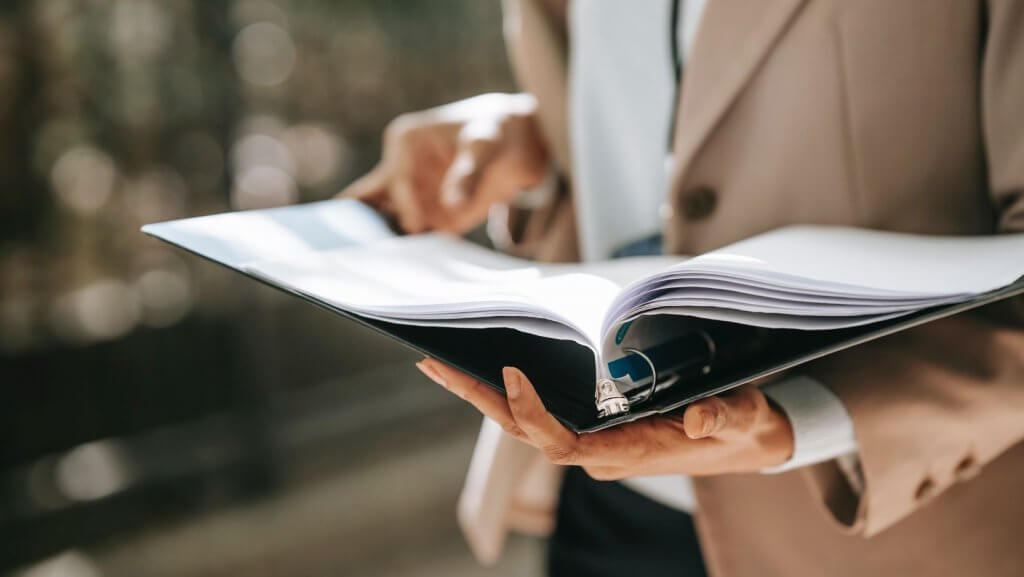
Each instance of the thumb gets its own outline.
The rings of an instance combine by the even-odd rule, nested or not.
[[[687,407],[683,415],[683,426],[685,434],[692,439],[698,439],[715,436],[719,436],[732,430],[745,431],[752,427],[770,409],[762,392],[757,387],[747,386],[727,394],[709,397],[695,402]]]
[[[518,368],[506,367],[502,370],[509,410],[518,427],[526,436],[528,442],[541,449],[550,460],[559,464],[573,464],[580,456],[580,443],[577,435],[560,424],[547,410],[529,379]]]
[[[387,190],[390,177],[389,173],[382,161],[369,172],[354,181],[344,188],[338,196],[342,198],[351,198],[359,200],[370,201],[385,194]]]
[[[445,175],[441,189],[441,205],[448,210],[462,207],[476,194],[482,175],[497,151],[499,145],[493,129],[488,124],[472,123],[466,125],[459,134],[456,155]]]

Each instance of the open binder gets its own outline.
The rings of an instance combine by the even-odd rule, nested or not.
[[[549,411],[575,432],[588,432],[675,409],[701,398],[898,331],[1024,293],[1024,235],[930,239],[853,230],[801,229],[757,237],[695,259],[642,259],[596,265],[538,265],[496,255],[457,239],[434,237],[397,239],[382,218],[357,201],[337,200],[292,207],[218,215],[147,225],[144,232],[385,334],[502,390],[501,367],[517,366],[529,376]],[[870,257],[902,259],[921,268],[890,287],[864,280],[861,285],[839,283],[859,271],[825,270],[813,278],[800,275],[807,262],[776,264],[780,246],[809,239],[827,251],[830,245],[864,269],[871,269]],[[453,284],[430,284],[437,269],[457,277]],[[944,279],[961,286],[935,291],[920,291]],[[608,308],[603,321],[587,309],[596,303]],[[966,264],[977,270],[941,270]]]

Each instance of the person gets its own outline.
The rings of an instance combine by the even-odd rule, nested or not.
[[[785,224],[820,223],[929,234],[976,235],[1024,230],[1024,3],[1012,0],[869,2],[826,0],[592,2],[547,0],[506,0],[505,30],[523,94],[488,95],[396,118],[386,130],[381,163],[344,192],[392,214],[407,233],[435,230],[463,233],[485,222],[497,245],[517,254],[545,260],[601,259],[663,247],[667,253],[697,254]],[[653,417],[594,434],[574,435],[547,413],[525,374],[512,366],[504,370],[506,397],[432,358],[418,363],[421,371],[487,415],[460,509],[472,545],[483,557],[495,557],[506,525],[554,526],[548,570],[555,575],[789,575],[1024,575],[1024,498],[1024,302],[1019,298],[905,331],[804,365],[776,381],[697,402],[680,413]]]

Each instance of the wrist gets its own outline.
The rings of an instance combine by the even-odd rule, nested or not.
[[[796,375],[761,388],[768,400],[788,418],[792,431],[794,445],[792,457],[778,466],[765,468],[764,473],[777,473],[830,460],[842,455],[856,452],[857,446],[852,421],[841,400],[829,389],[817,381],[806,376]]]
[[[795,437],[792,424],[784,412],[770,401],[770,416],[764,432],[757,436],[759,449],[763,457],[763,462],[753,469],[755,471],[781,465],[787,462],[793,457],[795,450]]]
[[[784,413],[778,409],[770,406],[767,411],[767,416],[759,417],[756,425],[736,434],[721,437],[723,450],[730,445],[735,448],[723,455],[723,468],[712,470],[711,474],[730,473],[740,474],[757,472],[782,465],[790,460],[795,450],[794,433],[790,422]]]

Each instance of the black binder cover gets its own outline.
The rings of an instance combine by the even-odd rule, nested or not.
[[[165,241],[391,337],[417,351],[460,369],[503,393],[501,371],[504,366],[517,366],[529,377],[549,411],[574,432],[591,432],[655,414],[672,411],[696,400],[732,389],[751,381],[899,331],[1024,293],[1024,277],[1011,285],[956,304],[930,308],[888,321],[847,329],[810,331],[783,329],[764,329],[701,319],[694,320],[715,339],[719,350],[711,372],[702,375],[698,368],[704,364],[707,348],[695,338],[691,361],[680,364],[694,369],[682,375],[678,385],[657,393],[651,401],[635,403],[629,413],[599,420],[594,402],[595,364],[590,350],[574,342],[536,336],[505,328],[473,329],[404,325],[367,318],[251,274],[236,259],[195,252],[174,239],[145,231]],[[283,224],[300,221],[289,217],[304,207],[278,208]],[[353,244],[350,239],[338,239],[341,246]]]

